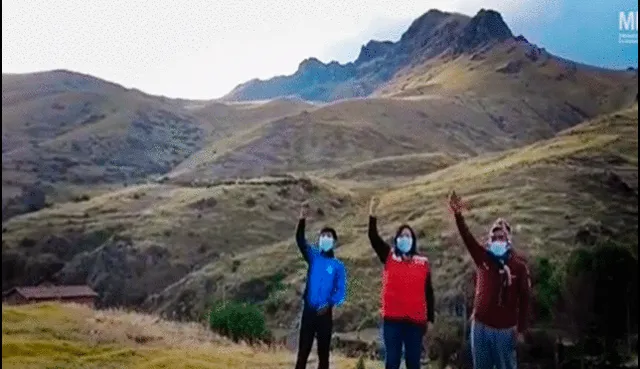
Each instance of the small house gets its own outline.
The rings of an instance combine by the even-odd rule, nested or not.
[[[98,295],[95,291],[88,286],[84,285],[53,285],[49,283],[43,283],[36,286],[15,287],[3,293],[3,304],[15,305],[19,305],[43,302],[55,301],[60,302],[69,302],[87,305],[93,308],[95,304],[95,299]]]

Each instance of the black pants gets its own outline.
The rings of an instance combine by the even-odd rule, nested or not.
[[[317,337],[318,369],[329,369],[329,361],[332,330],[332,310],[330,309],[322,315],[317,315],[316,311],[305,306],[301,320],[300,333],[298,345],[298,354],[295,369],[305,369],[312,347],[314,338]]]

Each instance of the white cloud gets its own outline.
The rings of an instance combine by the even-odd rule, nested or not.
[[[255,77],[265,78],[294,72],[300,61],[312,55],[325,59],[344,59],[348,54],[338,55],[344,48],[334,45],[359,44],[373,38],[397,37],[404,30],[398,26],[408,22],[432,8],[474,14],[482,7],[497,9],[508,17],[536,17],[552,0],[439,0],[433,1],[389,0],[318,0],[311,2],[292,0],[269,1],[265,0],[191,0],[185,3],[166,0],[120,0],[98,1],[74,0],[3,0],[2,5],[2,72],[27,72],[63,68],[90,74],[152,93],[175,97],[210,98],[223,95],[237,84]],[[380,22],[387,26],[377,28]]]

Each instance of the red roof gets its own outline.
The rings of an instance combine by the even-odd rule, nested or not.
[[[15,291],[27,299],[49,299],[66,298],[89,297],[95,297],[99,295],[88,286],[84,285],[65,285],[61,286],[46,286],[24,287],[16,287],[4,293],[5,296],[10,294]]]

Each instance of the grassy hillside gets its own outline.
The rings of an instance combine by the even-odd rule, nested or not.
[[[376,93],[377,98],[343,101],[328,105],[313,105],[296,99],[280,99],[264,102],[226,104],[208,101],[185,101],[151,96],[88,76],[62,71],[20,75],[4,75],[3,83],[3,219],[26,211],[29,192],[44,192],[51,202],[66,201],[87,191],[114,191],[119,185],[141,183],[166,175],[183,182],[255,177],[303,171],[332,170],[383,157],[422,153],[466,156],[512,148],[547,138],[586,119],[627,106],[637,95],[637,73],[607,71],[563,61],[519,39],[511,39],[472,54],[432,58],[402,70]]]
[[[293,100],[281,100],[264,103],[223,105],[219,103],[177,100],[151,96],[92,77],[65,71],[48,72],[19,75],[3,75],[2,125],[3,219],[28,211],[31,192],[44,193],[49,203],[69,200],[89,193],[114,191],[125,185],[142,183],[173,170],[183,161],[218,139],[226,137],[253,125],[313,108],[310,104]],[[43,208],[43,202],[35,208]]]
[[[500,151],[551,137],[560,130],[577,123],[585,117],[576,115],[563,103],[537,101],[534,107],[516,99],[501,99],[501,104],[485,105],[489,100],[468,96],[430,96],[422,99],[388,98],[343,101],[249,128],[241,133],[216,142],[187,159],[168,176],[183,181],[201,181],[240,177],[246,178],[295,172],[337,168],[357,164],[373,159],[419,153],[426,153],[450,156],[471,156],[491,151]],[[538,109],[551,109],[549,120],[540,117]]]
[[[505,99],[515,99],[532,100],[543,98],[558,103],[568,103],[586,115],[591,116],[618,109],[633,102],[637,94],[637,71],[625,71],[611,70],[585,65],[560,58],[520,37],[507,40],[500,44],[478,50],[473,53],[456,56],[446,55],[404,69],[377,90],[374,96],[416,97],[434,95],[451,95],[471,93],[477,97],[487,97],[492,95]]]
[[[628,110],[580,125],[551,139],[522,148],[467,160],[387,190],[379,190],[382,200],[380,217],[384,235],[389,237],[400,222],[409,221],[418,231],[420,248],[433,260],[436,276],[435,282],[441,311],[446,312],[448,301],[464,288],[472,266],[461,247],[449,214],[445,210],[446,193],[454,187],[469,201],[472,209],[467,221],[480,239],[486,234],[486,227],[498,216],[506,216],[514,225],[516,248],[531,260],[540,255],[560,262],[571,250],[608,238],[637,249],[637,188],[637,107]],[[227,298],[263,303],[274,325],[286,328],[299,309],[305,274],[302,261],[290,236],[277,243],[244,250],[221,262],[212,263],[194,271],[147,301],[146,306],[169,316],[188,316],[197,319],[212,299],[221,298],[224,287]],[[376,325],[380,274],[380,268],[366,240],[366,203],[371,190],[354,194],[347,212],[324,212],[323,216],[314,215],[310,221],[313,228],[307,235],[312,240],[315,236],[312,230],[326,223],[336,224],[342,243],[337,255],[346,261],[350,271],[349,298],[346,306],[336,314],[337,330],[345,331]],[[314,206],[326,202],[312,196]]]
[[[185,181],[203,181],[224,178],[261,176],[304,171],[336,170],[391,156],[424,153],[445,156],[468,156],[514,148],[546,139],[583,121],[627,107],[637,99],[637,71],[613,71],[579,64],[554,56],[521,38],[510,38],[502,42],[489,44],[472,52],[459,54],[448,51],[436,56],[418,58],[412,63],[398,72],[366,99],[341,100],[257,125],[246,126],[240,134],[215,142],[183,162],[170,176]]]
[[[138,305],[149,295],[161,291],[188,273],[215,261],[224,261],[235,254],[251,250],[289,238],[296,224],[299,202],[312,196],[316,202],[316,213],[327,217],[347,213],[351,206],[351,194],[322,182],[291,178],[251,180],[246,183],[223,183],[208,187],[183,187],[168,185],[149,185],[132,187],[79,202],[62,204],[37,212],[14,218],[3,224],[3,290],[14,284],[32,283],[43,275],[60,271],[57,275],[61,280],[70,283],[83,283],[87,281],[101,291],[101,303],[109,306],[121,304]],[[114,263],[119,267],[115,270],[111,267]]]
[[[466,156],[458,155],[454,156],[440,153],[428,153],[426,154],[413,154],[385,157],[361,162],[354,165],[347,166],[331,171],[328,170],[323,172],[326,175],[341,181],[353,181],[362,185],[368,184],[378,187],[387,187],[413,179],[419,176],[443,169],[464,159]]]
[[[454,188],[471,202],[470,225],[480,238],[496,216],[505,216],[514,224],[517,248],[530,257],[544,255],[560,260],[572,249],[600,238],[612,238],[637,249],[637,241],[628,237],[637,233],[637,107],[588,121],[551,138],[523,147],[466,158],[450,159],[439,154],[389,157],[335,170],[320,169],[312,180],[283,177],[237,181],[182,182],[136,186],[79,201],[56,205],[3,223],[3,288],[31,282],[56,271],[61,282],[88,282],[101,292],[101,303],[138,305],[170,317],[199,319],[213,300],[225,297],[264,304],[273,326],[287,329],[298,310],[305,276],[304,267],[292,240],[300,200],[310,199],[314,208],[308,238],[314,239],[314,230],[327,223],[337,227],[342,245],[337,254],[346,261],[350,271],[349,301],[336,315],[337,331],[376,326],[380,268],[366,240],[366,204],[371,193],[382,195],[381,224],[385,237],[401,222],[408,221],[419,231],[421,248],[431,259],[435,267],[439,309],[446,310],[448,300],[460,292],[471,269],[444,206],[447,191]],[[368,166],[376,175],[394,179],[406,172],[403,181],[369,181],[348,191],[343,184],[365,180]],[[295,145],[315,138],[308,134],[290,141]],[[308,113],[324,115],[328,106]],[[396,133],[401,134],[403,125],[398,123]],[[302,160],[290,154],[288,160]],[[119,265],[115,273],[110,266]],[[372,126],[362,121],[361,127]]]
[[[235,345],[213,334],[200,324],[179,324],[166,321],[154,316],[116,311],[95,311],[76,305],[45,304],[20,307],[2,307],[2,364],[4,368],[41,369],[56,367],[91,369],[123,368],[132,369],[155,368],[190,369],[225,368],[262,369],[291,368],[294,364],[294,353],[278,349],[271,350]],[[355,368],[355,361],[334,355],[333,365],[342,368]],[[368,363],[366,368],[381,368],[377,363]],[[313,356],[309,365],[314,365]]]
[[[319,106],[300,100],[280,98],[268,101],[258,101],[243,103],[231,103],[225,104],[218,102],[209,102],[202,104],[196,104],[188,105],[187,108],[203,120],[210,123],[211,131],[209,135],[212,141],[233,135],[234,133],[249,129],[259,124],[283,118],[290,115],[294,115],[317,108]]]

